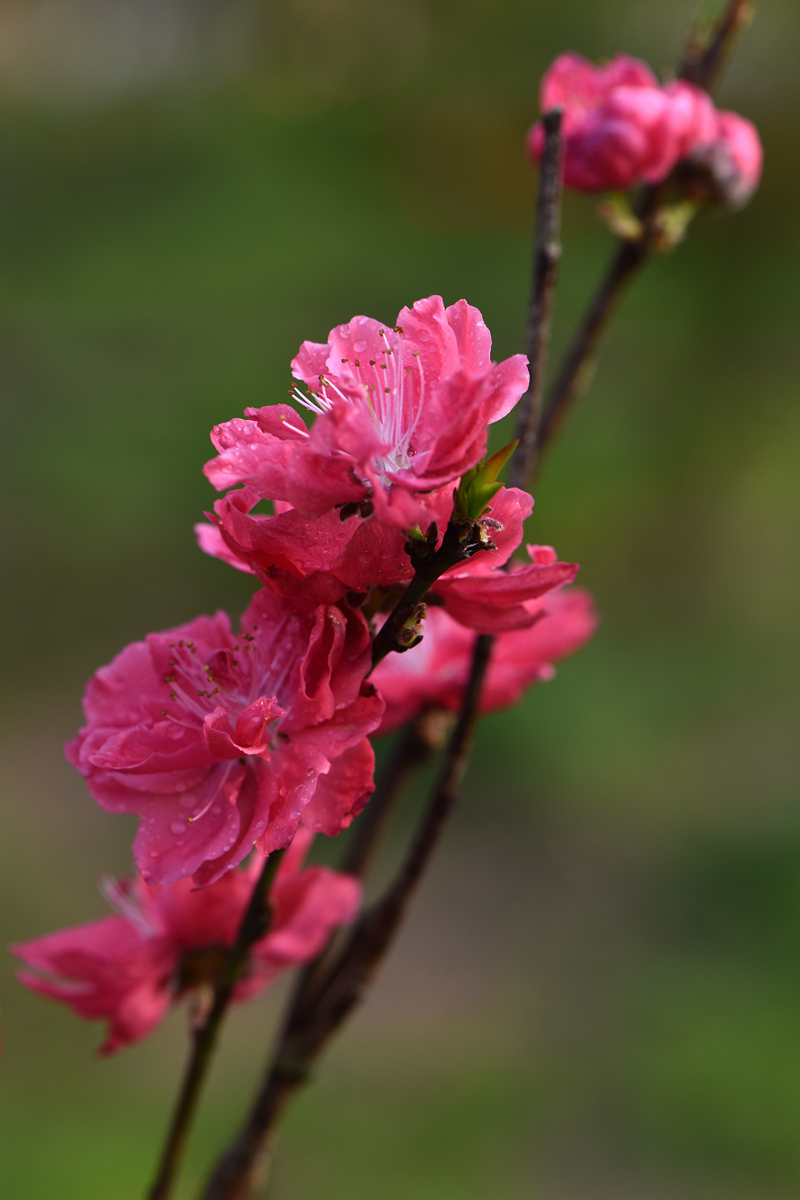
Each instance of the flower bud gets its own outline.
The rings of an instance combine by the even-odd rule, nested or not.
[[[679,183],[684,193],[691,199],[737,207],[745,204],[759,184],[763,162],[763,150],[757,129],[753,123],[733,112],[721,111],[716,113],[716,125],[712,136],[695,148],[680,168]]]
[[[541,111],[557,106],[563,108],[562,127],[564,138],[564,183],[581,192],[622,191],[641,183],[655,184],[666,178],[680,160],[693,153],[698,146],[711,145],[718,136],[719,117],[709,96],[699,87],[679,79],[662,87],[644,63],[621,54],[601,68],[575,54],[560,55],[542,79]],[[544,140],[541,124],[535,125],[528,136],[528,149],[533,159],[541,158]]]

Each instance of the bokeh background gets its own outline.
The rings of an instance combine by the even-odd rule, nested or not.
[[[578,561],[604,620],[594,642],[511,714],[485,720],[462,807],[383,977],[288,1117],[272,1195],[284,1200],[678,1200],[782,1200],[800,1189],[800,805],[797,748],[800,235],[797,221],[800,12],[791,0],[763,0],[721,89],[720,100],[759,122],[768,160],[762,189],[742,214],[702,216],[675,255],[652,264],[628,297],[604,349],[596,378],[538,486],[530,535]],[[661,68],[675,62],[693,3],[649,0],[140,0],[4,0],[0,5],[0,373],[2,377],[2,815],[0,923],[4,943],[103,915],[97,877],[127,871],[134,821],[102,814],[60,752],[79,725],[83,681],[126,642],[221,606],[241,611],[251,583],[195,549],[191,526],[214,496],[201,474],[211,424],[284,395],[296,346],[361,311],[390,321],[402,305],[433,292],[478,305],[493,332],[498,359],[521,349],[535,178],[521,151],[542,70],[564,48],[599,57],[625,49]],[[0,1124],[3,1192],[17,1200],[130,1200],[143,1194],[185,1054],[184,1014],[177,1014],[147,1043],[106,1062],[91,1056],[101,1031],[16,987],[9,958],[2,965]],[[265,1051],[278,996],[232,1014],[179,1195],[192,1196],[210,1156],[234,1128]],[[555,348],[564,343],[612,247],[589,198],[567,197]]]

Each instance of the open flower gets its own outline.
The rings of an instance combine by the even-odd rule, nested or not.
[[[678,161],[712,138],[717,121],[712,100],[703,90],[684,81],[674,81],[663,88],[644,62],[620,54],[603,66],[597,66],[576,53],[560,55],[544,75],[541,87],[541,111],[558,106],[563,109],[562,128],[564,139],[564,184],[581,191],[623,190],[641,182],[654,183],[666,177]],[[528,148],[533,158],[540,159],[544,142],[542,126],[538,122],[529,133]]]
[[[426,496],[456,479],[486,454],[487,426],[508,414],[529,383],[525,356],[516,355],[495,366],[490,359],[491,337],[479,311],[462,300],[446,309],[441,298],[433,295],[401,310],[394,328],[362,315],[332,330],[327,344],[304,342],[292,363],[293,376],[305,387],[293,390],[296,402],[317,415],[310,431],[296,410],[285,404],[245,410],[245,418],[215,426],[211,436],[219,455],[205,466],[207,476],[219,491],[244,483],[258,499],[285,501],[303,517],[318,517],[336,507],[343,518],[352,513],[376,514],[379,520],[402,530],[431,519]]]
[[[155,885],[193,874],[196,884],[207,885],[245,858],[255,843],[263,855],[290,843],[300,823],[334,836],[361,810],[372,789],[373,752],[365,736],[379,724],[383,703],[364,678],[371,661],[371,640],[363,617],[343,607],[295,604],[267,589],[256,594],[243,617],[241,634],[233,635],[227,615],[220,611],[130,645],[89,681],[83,701],[88,723],[66,750],[68,758],[86,777],[91,795],[107,811],[137,813],[141,818],[133,853],[144,879]]]
[[[514,705],[532,684],[553,678],[553,664],[575,652],[592,637],[597,621],[589,593],[576,587],[551,592],[541,599],[528,602],[525,607],[532,620],[528,627],[497,633],[480,699],[480,712],[486,713]],[[429,707],[458,710],[469,675],[475,639],[471,633],[442,610],[433,608],[429,613],[423,641],[402,655],[389,655],[378,665],[372,676],[387,704],[378,734],[388,734]]]
[[[84,1019],[108,1021],[108,1033],[99,1053],[106,1055],[146,1037],[159,1024],[172,1004],[194,989],[214,984],[233,944],[263,862],[256,856],[246,868],[230,871],[208,888],[196,890],[189,879],[154,887],[137,878],[107,884],[105,892],[119,914],[69,928],[11,947],[27,968],[18,974],[19,981],[37,993],[64,1002]],[[281,970],[310,961],[321,949],[334,928],[352,919],[359,905],[360,885],[356,879],[319,866],[300,870],[312,834],[301,829],[281,863],[269,894],[274,914],[267,935],[253,945],[232,997],[237,1002],[258,994]]]

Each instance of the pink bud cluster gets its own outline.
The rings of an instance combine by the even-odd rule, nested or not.
[[[119,915],[37,939],[15,948],[27,966],[21,980],[36,991],[67,1003],[80,1015],[109,1021],[106,1052],[145,1036],[177,998],[200,981],[233,942],[263,856],[290,847],[272,889],[272,929],[252,949],[236,998],[254,994],[282,967],[306,961],[318,951],[333,927],[353,916],[359,895],[356,881],[315,867],[300,873],[299,860],[315,833],[335,836],[357,816],[373,789],[374,754],[369,735],[386,733],[430,708],[457,708],[467,677],[476,631],[498,635],[481,710],[507,706],[589,638],[596,623],[587,594],[567,589],[579,567],[559,561],[550,547],[528,546],[528,560],[509,565],[534,502],[523,490],[501,487],[477,522],[482,534],[475,551],[442,573],[426,598],[431,606],[421,645],[383,660],[371,679],[373,637],[415,572],[414,541],[435,552],[453,515],[459,479],[485,458],[489,426],[509,413],[529,384],[523,355],[492,363],[490,334],[478,310],[463,301],[448,307],[435,295],[402,310],[393,326],[360,315],[332,331],[326,344],[304,342],[292,363],[295,405],[265,406],[213,428],[215,455],[204,470],[222,495],[197,533],[201,549],[258,578],[259,587],[235,631],[225,613],[200,617],[127,646],[89,681],[84,698],[86,725],[65,750],[99,805],[109,812],[139,815],[133,854],[141,876],[113,889]],[[300,414],[304,408],[316,417],[310,428]],[[271,501],[271,515],[255,508]]]
[[[687,161],[703,168],[709,181],[704,198],[731,204],[743,204],[759,183],[763,154],[755,125],[735,113],[717,111],[709,95],[699,87],[679,79],[662,86],[644,62],[621,54],[599,67],[579,55],[570,53],[559,56],[543,76],[540,94],[541,110],[561,107],[564,139],[564,184],[579,191],[624,190],[641,183],[655,184],[665,179],[679,163]],[[528,152],[538,161],[545,141],[540,122],[528,133]]]

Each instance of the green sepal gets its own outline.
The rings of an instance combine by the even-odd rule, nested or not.
[[[632,210],[629,198],[625,193],[614,192],[608,195],[600,204],[597,211],[608,227],[615,235],[627,241],[640,241],[644,232],[642,223]]]
[[[685,238],[689,224],[697,212],[698,206],[693,200],[687,199],[676,204],[663,207],[656,215],[656,219],[658,232],[655,241],[655,249],[660,253],[669,253]]]

